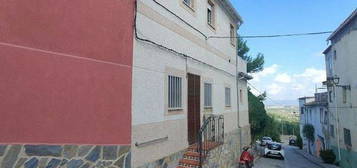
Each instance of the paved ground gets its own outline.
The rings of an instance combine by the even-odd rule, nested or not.
[[[296,148],[288,146],[286,146],[284,147],[285,151],[285,160],[281,160],[276,158],[263,158],[263,157],[257,160],[257,162],[255,164],[254,168],[322,168],[324,167],[320,166],[313,162],[307,159],[302,155],[300,153],[296,152]]]

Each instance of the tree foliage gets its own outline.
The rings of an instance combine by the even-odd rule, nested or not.
[[[247,61],[247,72],[249,73],[253,73],[258,72],[263,70],[265,61],[264,60],[264,56],[262,53],[258,53],[256,57],[252,57],[252,56],[248,54],[250,49],[249,48],[246,41],[240,38],[238,38],[237,43],[237,51],[238,55],[246,61]]]
[[[314,131],[314,126],[310,124],[305,124],[303,128],[303,133],[305,138],[306,137],[309,141],[314,142],[315,140],[314,134],[315,130]]]
[[[299,149],[302,149],[303,147],[303,142],[301,137],[299,133],[297,136],[296,145],[297,147],[298,145]]]
[[[250,90],[248,90],[249,110],[249,118],[251,126],[252,139],[255,140],[260,138],[263,136],[270,136],[275,141],[280,141],[279,126],[279,125],[274,118],[267,115],[263,101],[265,99],[265,95],[264,94],[257,96],[253,95]]]

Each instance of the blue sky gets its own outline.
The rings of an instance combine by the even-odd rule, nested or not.
[[[316,35],[318,36],[295,37],[272,38],[254,39],[247,39],[251,55],[255,55],[259,52],[264,53],[266,62],[264,71],[254,75],[257,78],[251,81],[252,84],[262,91],[266,90],[269,97],[275,100],[273,104],[291,104],[291,102],[297,102],[297,98],[303,96],[311,96],[314,92],[315,85],[320,83],[324,78],[325,72],[324,58],[321,53],[327,46],[326,40],[329,35]],[[238,32],[241,35],[262,35],[317,32],[335,30],[343,21],[347,17],[348,17],[357,6],[357,0],[230,0],[243,18],[244,22]]]

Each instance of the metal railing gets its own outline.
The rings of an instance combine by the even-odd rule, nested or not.
[[[203,124],[200,129],[197,138],[197,144],[198,146],[197,151],[199,154],[199,167],[202,168],[202,166],[208,155],[209,150],[219,145],[224,143],[224,116],[222,115],[205,115],[203,118]]]

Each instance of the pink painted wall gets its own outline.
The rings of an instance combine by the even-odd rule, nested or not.
[[[38,0],[34,1],[12,0],[0,0],[0,143],[46,143],[55,144],[62,143],[85,144],[130,144],[131,138],[131,82],[133,38],[133,0]]]

